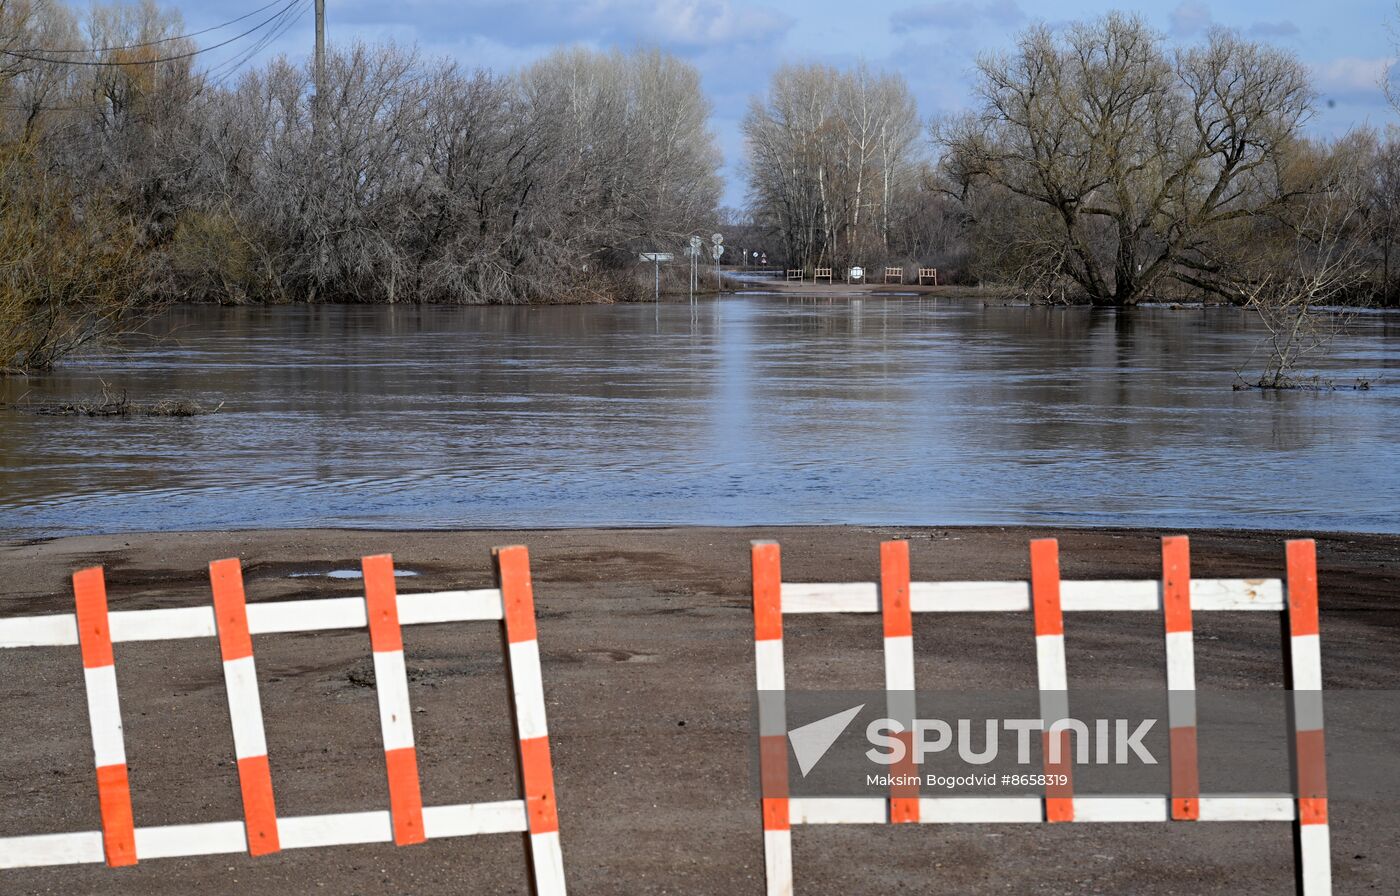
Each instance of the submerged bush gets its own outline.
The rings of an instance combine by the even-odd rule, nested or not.
[[[96,195],[79,196],[68,183],[42,169],[29,146],[0,147],[0,369],[23,372],[47,369],[60,357],[112,330],[132,323],[140,309],[150,307],[142,292],[147,270],[146,257],[131,222]]]

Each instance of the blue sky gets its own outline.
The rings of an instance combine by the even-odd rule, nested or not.
[[[816,60],[843,67],[862,59],[872,66],[902,73],[908,80],[925,117],[958,110],[966,105],[972,64],[979,52],[1008,48],[1018,31],[1036,19],[1056,23],[1094,17],[1115,8],[1138,13],[1174,40],[1197,41],[1211,25],[1222,25],[1291,49],[1312,69],[1320,100],[1313,131],[1335,135],[1357,125],[1385,126],[1399,120],[1386,106],[1377,83],[1391,54],[1397,15],[1389,0],[1354,2],[1213,2],[1039,3],[1028,0],[901,0],[859,3],[839,0],[568,0],[402,0],[326,0],[329,41],[390,39],[419,45],[426,53],[451,56],[470,66],[506,70],[517,68],[560,44],[576,43],[599,47],[658,46],[696,64],[715,107],[713,126],[725,155],[726,204],[741,205],[744,191],[737,172],[743,149],[738,124],[750,95],[762,91],[772,70],[784,63]],[[256,0],[185,0],[177,2],[192,30],[230,19],[262,4]],[[263,54],[307,55],[313,42],[310,14]],[[209,54],[216,63],[225,50]]]

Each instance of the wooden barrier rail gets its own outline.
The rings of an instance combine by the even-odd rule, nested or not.
[[[397,595],[392,560],[388,555],[363,557],[365,597],[246,603],[239,560],[221,560],[210,565],[213,606],[109,612],[102,567],[88,568],[73,575],[76,613],[0,619],[0,648],[81,646],[103,830],[0,838],[0,869],[103,862],[116,868],[148,859],[247,852],[257,857],[289,849],[391,841],[401,847],[430,839],[510,832],[525,833],[534,893],[563,896],[565,888],[528,554],[523,546],[494,549],[496,588]],[[253,653],[254,635],[367,628],[375,669],[390,802],[388,810],[296,817],[277,816]],[[244,810],[244,820],[154,827],[135,827],[126,761],[113,646],[117,642],[218,638]],[[427,806],[422,805],[401,626],[490,620],[501,622],[522,791],[521,799],[485,803]]]
[[[1032,541],[1030,582],[911,582],[907,541],[881,544],[881,583],[800,584],[782,582],[779,544],[753,541],[751,559],[757,690],[784,692],[783,616],[797,613],[882,613],[886,687],[891,701],[915,691],[912,613],[1030,612],[1033,616],[1042,720],[1068,717],[1068,682],[1064,643],[1064,612],[1163,612],[1170,707],[1171,796],[1076,797],[1069,774],[1068,731],[1054,752],[1045,733],[1046,773],[1064,774],[1067,783],[1048,787],[1043,797],[924,797],[905,783],[891,789],[890,797],[795,798],[789,796],[787,725],[782,702],[760,701],[760,778],[767,894],[789,896],[794,892],[791,827],[802,824],[1285,821],[1293,822],[1297,891],[1304,896],[1324,896],[1332,891],[1323,728],[1315,545],[1310,539],[1286,543],[1287,590],[1280,580],[1191,580],[1187,538],[1164,538],[1161,581],[1061,581],[1056,540]],[[1196,753],[1194,652],[1191,619],[1196,611],[1266,611],[1285,615],[1285,686],[1293,692],[1293,773],[1298,793],[1268,796],[1200,795]],[[891,706],[891,717],[912,716],[912,708]],[[895,766],[895,780],[906,780]],[[1057,751],[1060,763],[1048,762]]]

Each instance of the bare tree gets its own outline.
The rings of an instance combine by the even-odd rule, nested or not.
[[[1383,305],[1394,305],[1400,302],[1400,293],[1394,286],[1396,271],[1395,249],[1400,236],[1400,135],[1393,126],[1387,130],[1386,139],[1377,145],[1374,164],[1370,168],[1372,175],[1369,199],[1372,209],[1374,239],[1379,256],[1379,276],[1375,291]]]
[[[246,71],[233,83],[195,71],[178,13],[151,0],[93,6],[80,16],[55,0],[0,0],[0,47],[20,54],[0,56],[0,152],[6,166],[0,186],[0,244],[13,253],[0,272],[0,367],[44,367],[64,352],[110,330],[115,319],[168,298],[225,301],[496,302],[627,297],[635,287],[635,249],[673,246],[714,223],[719,194],[719,154],[708,124],[711,109],[694,67],[662,52],[558,51],[517,74],[465,73],[456,64],[391,45],[350,45],[328,54],[329,88],[319,99],[319,126],[312,128],[312,68],[280,58]],[[65,254],[88,264],[97,279],[60,277]],[[122,287],[126,302],[101,289]]]
[[[1071,26],[1062,36],[1042,25],[1025,32],[1014,54],[984,58],[979,64],[978,111],[941,125],[933,136],[944,151],[943,168],[962,200],[991,184],[1051,213],[1065,259],[1064,272],[1093,301],[1125,305],[1136,303],[1167,277],[1214,292],[1228,292],[1206,251],[1216,233],[1232,222],[1264,213],[1287,199],[1276,177],[1281,155],[1293,144],[1310,109],[1311,94],[1303,65],[1284,52],[1245,41],[1226,30],[1213,32],[1205,46],[1167,52],[1160,37],[1137,18],[1115,13],[1092,23]]]
[[[1346,315],[1337,306],[1354,304],[1368,293],[1374,264],[1374,221],[1366,200],[1375,145],[1369,134],[1359,133],[1310,153],[1317,170],[1310,175],[1315,187],[1265,227],[1255,228],[1255,245],[1241,256],[1244,260],[1233,274],[1249,306],[1269,331],[1265,343],[1267,358],[1259,379],[1250,384],[1265,388],[1294,388],[1306,381],[1301,372],[1307,362],[1325,353],[1346,322]]]
[[[890,253],[893,224],[918,188],[917,110],[905,82],[898,75],[876,74],[863,65],[845,72],[818,65],[784,67],[775,74],[765,97],[753,99],[743,123],[751,210],[755,218],[781,235],[789,263],[808,266],[846,262],[872,250]]]
[[[31,147],[12,145],[0,149],[0,373],[45,370],[61,357],[116,329],[132,325],[136,316],[153,308],[141,291],[147,261],[131,219],[98,198],[77,196],[48,176]]]

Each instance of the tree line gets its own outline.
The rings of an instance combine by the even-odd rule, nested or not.
[[[1199,299],[1271,306],[1375,302],[1396,305],[1400,292],[1393,261],[1400,194],[1400,137],[1361,129],[1331,141],[1306,136],[1316,99],[1305,67],[1290,53],[1217,29],[1201,45],[1173,47],[1136,16],[1114,14],[1057,30],[1037,24],[1021,34],[1013,51],[980,58],[970,110],[923,125],[900,77],[806,65],[779,70],[765,94],[753,100],[744,122],[751,220],[781,251],[780,263],[800,267],[897,262],[935,266],[957,281],[1007,286],[1035,297],[1128,305],[1150,298]]]
[[[201,48],[175,12],[149,0],[76,9],[55,0],[0,0],[0,369],[36,369],[163,302],[525,302],[639,297],[636,252],[679,247],[720,220],[720,154],[709,124],[711,108],[694,67],[664,52],[561,49],[514,73],[481,72],[390,44],[332,47],[320,96],[311,61],[201,67]],[[1279,332],[1319,304],[1400,300],[1393,254],[1400,217],[1400,138],[1362,130],[1328,141],[1306,136],[1317,99],[1301,62],[1286,52],[1219,30],[1198,46],[1173,47],[1136,17],[1115,14],[1062,29],[1029,27],[1010,51],[981,58],[970,110],[927,122],[902,77],[859,66],[792,65],[779,69],[742,119],[748,199],[742,222],[777,264],[798,267],[894,264],[938,267],[945,281],[996,285],[1040,299],[1130,305],[1149,298],[1207,298],[1278,310]],[[289,0],[257,26],[282,27],[304,2]]]
[[[513,74],[474,71],[394,45],[333,47],[327,55],[325,95],[316,96],[312,64],[279,59],[235,72],[200,71],[179,15],[152,2],[97,6],[83,14],[52,0],[0,0],[0,368],[36,369],[109,329],[113,321],[165,301],[272,302],[302,301],[503,303],[624,298],[638,289],[633,274],[637,249],[674,244],[714,223],[720,190],[718,149],[708,123],[711,110],[695,68],[666,53],[559,50]]]

